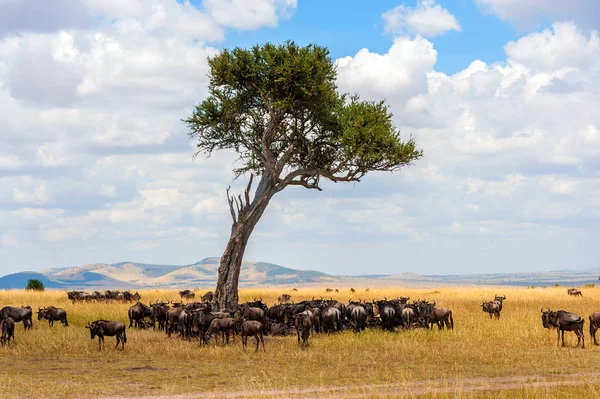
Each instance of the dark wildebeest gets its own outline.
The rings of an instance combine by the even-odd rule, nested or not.
[[[593,340],[593,345],[598,345],[596,338],[596,333],[598,329],[600,326],[600,312],[594,312],[589,315],[590,328],[589,326],[590,335]]]
[[[248,320],[255,320],[264,323],[264,320],[265,314],[264,310],[258,307],[252,307],[245,305],[240,305],[240,316]]]
[[[426,317],[426,321],[430,326],[432,328],[435,323],[441,331],[445,327],[452,330],[454,326],[453,321],[452,311],[447,308],[435,308],[435,301],[431,308]]]
[[[179,292],[181,299],[187,299],[187,300],[195,298],[195,293],[192,291],[188,289],[184,290]]]
[[[292,291],[296,291],[295,292],[299,290],[297,288],[293,288]]]
[[[394,307],[386,300],[380,300],[375,302],[380,318],[382,322],[382,327],[391,330],[394,326],[396,317],[396,313]]]
[[[192,325],[194,330],[198,332],[199,337],[204,337],[211,325],[213,320],[216,319],[215,315],[211,313],[208,309],[202,309],[196,313],[193,317]],[[206,340],[200,339],[200,345]]]
[[[353,293],[357,292],[356,291],[354,288],[350,288],[350,292]]]
[[[153,327],[155,330],[157,321],[158,323],[158,328],[162,331],[166,329],[165,325],[166,321],[166,317],[169,307],[166,303],[162,302],[156,302],[151,304],[152,313],[151,315]]]
[[[493,303],[495,303],[499,305],[499,310],[501,313],[503,305],[503,301],[506,300],[506,296],[505,295],[501,296],[495,295],[495,297]]]
[[[561,336],[562,334],[562,346],[565,347],[564,336],[564,331],[573,331],[576,335],[578,339],[577,345],[578,347],[581,341],[583,349],[585,346],[585,340],[583,331],[584,319],[580,316],[576,314],[562,310],[552,311],[549,308],[546,312],[541,308],[542,316],[542,323],[544,328],[556,328],[558,333],[557,344],[560,344]]]
[[[353,306],[351,313],[351,319],[354,326],[355,332],[359,332],[365,329],[366,324],[368,316],[366,311],[364,307],[360,305]]]
[[[130,329],[135,321],[137,328],[139,323],[147,317],[152,317],[153,312],[152,308],[138,301],[135,305],[131,306],[128,310],[128,315],[130,322],[129,327]]]
[[[302,347],[306,347],[309,345],[308,341],[310,333],[312,326],[311,317],[304,312],[294,316],[294,323],[297,333],[298,341],[298,345],[302,345]],[[302,338],[302,343],[300,342],[300,338]]]
[[[497,319],[501,318],[500,317],[500,312],[501,308],[499,303],[494,302],[485,302],[481,304],[482,310],[483,312],[487,312],[491,320],[493,316]]]
[[[342,331],[341,318],[341,314],[340,310],[332,306],[329,306],[322,309],[321,314],[322,329],[325,331]]]
[[[32,310],[30,306],[26,306],[16,307],[6,306],[0,310],[0,320],[9,317],[11,317],[15,323],[22,322],[25,330],[32,329]]]
[[[230,318],[214,318],[211,323],[206,333],[204,338],[207,343],[209,342],[212,335],[214,334],[215,340],[215,347],[218,343],[219,334],[221,334],[223,344],[229,344],[229,338],[230,332],[235,335],[235,323],[234,319]]]
[[[165,324],[166,334],[170,337],[172,333],[177,327],[181,313],[185,311],[183,306],[176,306],[178,307],[168,308],[166,315],[166,322]]]
[[[215,295],[213,291],[209,291],[205,293],[206,294],[202,296],[201,299],[204,302],[213,302]]]
[[[69,326],[67,319],[67,314],[65,310],[61,308],[56,308],[52,306],[46,308],[39,308],[38,313],[38,321],[44,318],[48,320],[50,327],[53,327],[55,320],[60,321],[65,327]]]
[[[99,347],[99,351],[102,350],[104,343],[104,336],[116,336],[116,343],[115,350],[121,342],[122,347],[122,351],[124,349],[124,345],[127,341],[126,332],[126,328],[124,324],[120,322],[112,322],[104,320],[98,320],[88,324],[86,328],[90,329],[91,339],[93,339],[98,336]]]
[[[326,291],[328,293],[334,292],[333,291],[333,289],[331,288],[326,288],[325,292]]]
[[[264,333],[264,329],[263,324],[258,321],[254,320],[246,320],[242,319],[241,326],[241,332],[242,346],[244,351],[246,351],[247,342],[248,336],[253,336],[256,341],[256,352],[258,352],[259,346],[259,342],[261,342],[263,347],[263,351],[267,352],[266,351],[264,343],[264,339],[263,335]]]
[[[572,288],[568,289],[568,295],[571,296],[582,297],[582,292],[579,290],[575,288]]]
[[[0,321],[0,330],[1,334],[0,341],[3,346],[10,342],[11,338],[14,342],[14,334],[15,322],[10,316]]]

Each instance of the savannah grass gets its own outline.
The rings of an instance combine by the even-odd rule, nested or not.
[[[308,349],[298,348],[295,337],[265,337],[266,353],[253,353],[254,340],[250,339],[247,353],[242,352],[239,336],[228,347],[200,346],[198,341],[183,341],[175,335],[169,340],[163,332],[128,329],[125,351],[114,350],[115,337],[106,337],[106,349],[101,352],[84,327],[88,321],[99,319],[117,320],[128,324],[127,309],[132,304],[114,303],[70,303],[64,291],[0,291],[0,305],[31,305],[34,311],[33,331],[24,331],[21,322],[15,328],[16,342],[0,350],[1,398],[32,397],[106,397],[155,396],[222,391],[242,392],[317,387],[347,387],[354,397],[388,397],[394,394],[409,394],[405,391],[393,391],[399,386],[435,381],[436,387],[455,387],[461,396],[534,397],[551,395],[597,397],[600,393],[600,374],[594,375],[600,363],[600,349],[593,346],[588,333],[588,314],[600,309],[600,288],[583,289],[583,298],[568,297],[566,288],[512,288],[438,287],[413,289],[393,288],[350,291],[345,287],[335,294],[337,300],[391,298],[401,295],[437,301],[437,306],[452,308],[455,325],[454,331],[444,331],[419,329],[394,333],[371,330],[358,334],[349,331],[339,334],[311,336]],[[556,331],[543,330],[539,308],[548,307],[576,312],[585,318],[586,349],[575,348],[576,339],[573,333],[566,333],[567,348],[556,347]],[[496,384],[484,391],[473,391],[466,386],[461,395],[461,381],[482,378],[544,377],[552,381],[572,373],[590,373],[579,378],[586,380],[573,388],[561,383],[539,386],[524,381],[513,386]],[[283,292],[290,292],[294,301],[322,296],[328,298],[324,288],[301,288],[298,292],[282,289],[241,289],[241,302],[260,297],[271,306]],[[37,321],[37,308],[51,305],[67,310],[70,327],[63,327],[59,322],[51,329],[45,320]],[[500,320],[491,320],[481,310],[480,303],[493,299],[495,293],[507,295]],[[144,303],[156,300],[179,300],[177,290],[155,291],[140,291]],[[394,388],[373,389],[359,387],[373,384],[394,384]],[[448,395],[442,391],[424,392],[428,395]],[[345,397],[340,393],[334,393],[326,397]]]

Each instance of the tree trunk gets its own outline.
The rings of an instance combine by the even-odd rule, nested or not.
[[[244,253],[251,234],[275,192],[268,176],[264,174],[255,193],[254,200],[249,204],[241,209],[233,223],[230,238],[220,261],[216,291],[216,303],[220,311],[233,310],[238,306],[238,282]]]

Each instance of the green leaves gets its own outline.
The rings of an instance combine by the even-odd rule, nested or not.
[[[392,117],[385,102],[363,102],[356,96],[348,97],[337,92],[335,67],[327,49],[313,44],[301,47],[290,41],[281,45],[266,44],[248,49],[224,50],[218,55],[209,59],[210,71],[209,97],[196,107],[192,116],[186,120],[191,136],[197,140],[198,153],[211,154],[214,150],[235,149],[243,165],[235,171],[238,176],[249,171],[260,175],[267,173],[280,181],[317,189],[320,176],[335,181],[357,180],[369,171],[395,170],[423,156],[412,139],[403,143],[398,130],[393,126]],[[284,170],[295,172],[292,179],[280,176]]]

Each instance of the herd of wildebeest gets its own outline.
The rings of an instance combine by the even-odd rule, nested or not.
[[[235,309],[216,310],[214,293],[210,291],[201,296],[201,302],[189,302],[195,299],[195,293],[190,290],[179,291],[181,301],[154,301],[147,305],[141,302],[140,293],[116,291],[94,292],[72,291],[67,293],[67,298],[73,302],[117,301],[126,302],[137,302],[128,309],[129,326],[117,321],[97,320],[84,326],[90,331],[91,339],[98,337],[99,351],[103,348],[105,336],[116,337],[116,348],[121,344],[122,350],[127,341],[126,328],[149,329],[162,331],[169,337],[177,333],[182,339],[195,340],[207,345],[213,339],[216,346],[221,341],[223,345],[229,344],[230,338],[240,334],[243,350],[246,350],[248,337],[255,337],[257,352],[261,343],[264,351],[264,335],[282,336],[296,335],[299,346],[306,347],[311,335],[317,333],[334,333],[349,329],[358,332],[371,328],[394,331],[416,328],[433,328],[436,324],[439,330],[455,328],[451,310],[424,299],[410,301],[409,297],[368,301],[364,300],[350,300],[347,305],[330,298],[313,299],[294,303],[290,294],[282,294],[275,305],[269,307],[260,299],[238,305]],[[577,345],[585,346],[583,329],[584,319],[579,315],[561,310],[555,311],[541,309],[543,328],[557,329],[559,345],[562,332],[562,345],[564,346],[564,331],[573,331],[578,339]],[[3,346],[14,339],[15,323],[22,322],[26,331],[32,329],[33,309],[29,306],[14,307],[6,306],[0,310],[0,341]],[[38,320],[46,319],[51,328],[57,320],[68,328],[67,311],[51,306],[37,309]],[[481,303],[482,311],[488,313],[490,318],[499,319],[506,296],[495,295],[494,301]],[[596,332],[600,326],[600,311],[589,315],[591,337],[597,346]],[[582,297],[581,290],[569,289],[567,294]],[[329,294],[334,289],[326,289]],[[353,294],[357,291],[351,288]]]

